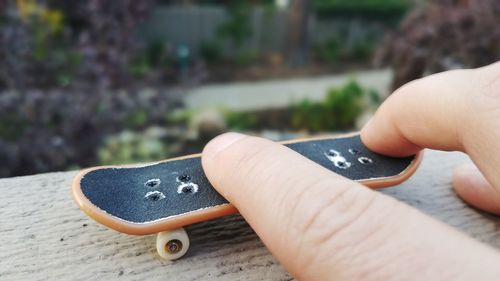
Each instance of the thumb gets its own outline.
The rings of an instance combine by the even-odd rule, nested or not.
[[[456,168],[454,173],[453,180],[454,189],[460,197],[471,205],[486,211],[497,214],[500,214],[500,191],[492,186],[475,165],[471,164],[466,164]]]
[[[395,200],[331,172],[288,148],[263,139],[230,133],[215,138],[205,147],[202,157],[203,168],[212,185],[239,210],[270,250],[287,270],[298,279],[317,280],[407,280],[412,279],[459,280],[496,278],[500,272],[496,263],[499,257],[493,250],[473,240]]]

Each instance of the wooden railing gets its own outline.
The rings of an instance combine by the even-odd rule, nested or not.
[[[289,278],[286,272],[271,255],[251,229],[240,216],[236,215],[187,227],[192,245],[186,257],[173,263],[161,260],[157,255],[155,247],[155,236],[131,236],[118,233],[94,222],[78,209],[70,194],[70,184],[75,172],[61,172],[6,179],[0,179],[0,280],[107,280],[119,277],[125,280],[193,280],[197,279],[210,280],[281,280]],[[456,165],[470,160],[464,154],[427,151],[421,167],[409,181],[397,187],[386,189],[381,192],[397,198],[446,223],[458,228],[477,239],[500,248],[500,220],[477,211],[464,204],[454,193],[451,186],[452,170]]]

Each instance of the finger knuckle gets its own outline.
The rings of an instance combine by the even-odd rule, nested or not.
[[[477,74],[479,83],[479,93],[482,97],[486,98],[487,101],[491,102],[491,98],[492,99],[497,102],[497,103],[493,104],[498,108],[498,102],[500,99],[500,63],[496,63],[487,67],[483,69],[479,69]]]
[[[341,233],[343,237],[349,236],[350,228],[355,225],[361,223],[365,213],[375,211],[371,208],[376,198],[376,193],[368,190],[356,183],[345,179],[330,179],[317,182],[309,187],[307,192],[291,195],[292,198],[287,198],[288,201],[295,202],[287,215],[289,219],[287,228],[291,230],[291,235],[286,235],[286,243],[293,246],[292,254],[298,257],[295,261],[296,265],[302,267],[313,264],[315,260],[325,258],[329,259],[334,257],[333,253],[342,251],[341,247],[345,247],[338,237]]]
[[[500,119],[500,63],[497,64],[474,70],[474,72],[470,75],[476,83],[473,83],[469,92],[469,107],[475,110],[464,119],[471,121],[468,123],[471,129],[475,129],[479,121],[482,124],[496,124]]]
[[[337,234],[348,229],[351,225],[356,223],[365,213],[370,211],[370,207],[377,194],[360,187],[357,183],[342,179],[340,180],[334,180],[324,181],[310,187],[309,192],[297,199],[297,203],[294,207],[292,219],[292,224],[296,229],[296,231],[305,237],[307,242],[316,245],[320,245],[329,240],[334,239]]]

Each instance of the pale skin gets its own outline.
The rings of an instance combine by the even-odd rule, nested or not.
[[[264,139],[233,133],[228,133],[215,138],[204,149],[202,159],[204,169],[210,181],[221,194],[233,203],[277,259],[296,279],[303,280],[498,280],[500,273],[500,253],[448,226],[390,197],[365,187],[331,172],[285,147]],[[395,156],[411,155],[424,148],[466,152],[476,165],[457,167],[453,177],[454,188],[458,195],[472,206],[496,214],[500,214],[500,62],[479,69],[448,71],[411,82],[399,89],[384,102],[373,118],[361,131],[362,140],[369,148],[380,153]]]

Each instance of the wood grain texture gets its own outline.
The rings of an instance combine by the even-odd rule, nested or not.
[[[70,184],[75,172],[61,172],[0,180],[0,280],[104,280],[111,279],[134,280],[286,280],[292,279],[272,256],[241,217],[236,215],[187,227],[191,240],[191,249],[183,259],[171,263],[162,260],[157,256],[155,248],[155,236],[132,236],[120,234],[94,222],[77,208],[70,195]],[[464,154],[427,151],[422,165],[413,178],[397,187],[386,189],[381,192],[399,199],[442,221],[460,229],[479,240],[500,249],[500,218],[479,212],[465,205],[451,190],[451,176],[454,165],[470,161]]]

